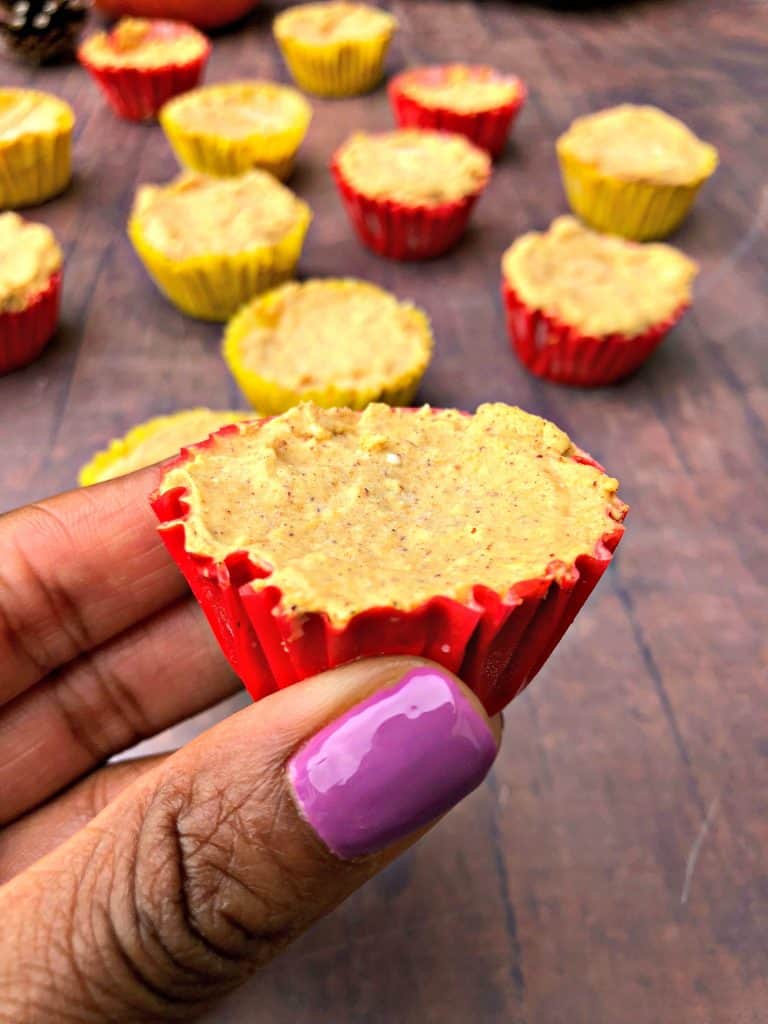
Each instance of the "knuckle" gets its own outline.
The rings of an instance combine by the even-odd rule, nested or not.
[[[166,782],[153,796],[143,818],[135,870],[141,876],[134,880],[135,918],[145,946],[161,952],[178,983],[201,985],[211,990],[234,982],[251,968],[267,962],[299,932],[295,922],[295,907],[308,890],[308,879],[301,879],[270,841],[272,824],[253,807],[279,805],[280,798],[231,783],[222,788],[204,776],[178,787]]]

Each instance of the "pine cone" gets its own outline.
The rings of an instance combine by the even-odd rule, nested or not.
[[[17,0],[11,3],[5,2],[0,12],[0,31],[5,40],[7,48],[30,63],[40,64],[58,61],[71,60],[74,56],[90,5],[89,0]]]

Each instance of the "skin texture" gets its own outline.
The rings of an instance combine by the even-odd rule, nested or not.
[[[230,717],[173,755],[104,766],[107,757],[227,696],[239,687],[159,538],[145,497],[159,481],[154,468],[0,517],[0,922],[0,1023],[9,1024],[187,1020],[268,960],[419,837],[420,831],[371,856],[345,862],[332,854],[300,815],[287,782],[286,764],[305,741],[351,708],[423,663],[407,658],[359,662],[284,690]],[[498,743],[500,721],[489,723]],[[473,695],[462,691],[482,717]]]

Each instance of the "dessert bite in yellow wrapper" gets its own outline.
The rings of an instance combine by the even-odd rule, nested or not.
[[[69,183],[71,176],[71,140],[76,117],[70,106],[56,96],[36,90],[8,88],[0,88],[0,209],[10,209],[36,205],[62,192]]]
[[[260,296],[241,309],[228,326],[223,345],[224,358],[247,399],[262,412],[275,415],[308,399],[323,407],[343,406],[360,409],[377,400],[400,406],[411,402],[430,359],[433,343],[429,320],[421,310],[368,282],[348,279],[318,279],[302,283],[292,282]]]
[[[557,151],[565,190],[572,210],[593,228],[639,241],[664,238],[676,229],[688,213],[702,184],[714,173],[718,162],[717,149],[697,138],[681,121],[655,107],[626,104],[577,119],[557,141]]]
[[[267,172],[255,170],[236,178],[214,178],[186,171],[166,186],[144,185],[139,188],[127,229],[133,245],[160,290],[183,312],[200,319],[226,321],[245,301],[293,276],[311,218],[309,206]]]
[[[106,449],[97,452],[81,469],[78,476],[80,486],[88,486],[119,477],[154,464],[178,453],[181,448],[202,440],[225,425],[254,417],[254,412],[234,411],[216,411],[203,407],[199,407],[153,418],[135,426],[122,437],[112,440]]]
[[[254,168],[266,169],[280,179],[287,178],[294,166],[296,154],[307,132],[311,119],[311,107],[295,89],[272,82],[253,80],[210,85],[191,91],[167,104],[160,113],[160,122],[178,159],[183,166],[208,174],[222,176],[237,175]]]
[[[384,60],[392,37],[397,27],[397,20],[387,12],[365,4],[332,0],[293,6],[277,16],[273,26],[274,36],[291,73],[299,87],[318,96],[337,98],[349,97],[370,91],[377,86],[383,75]]]

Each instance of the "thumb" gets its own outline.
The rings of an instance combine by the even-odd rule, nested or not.
[[[471,692],[441,668],[415,659],[397,658],[355,663],[279,692],[223,722],[139,778],[79,833],[0,890],[0,1008],[17,1024],[35,1021],[152,1021],[184,1018],[239,982],[388,863],[429,825],[479,784],[495,759],[500,720],[489,721]]]

